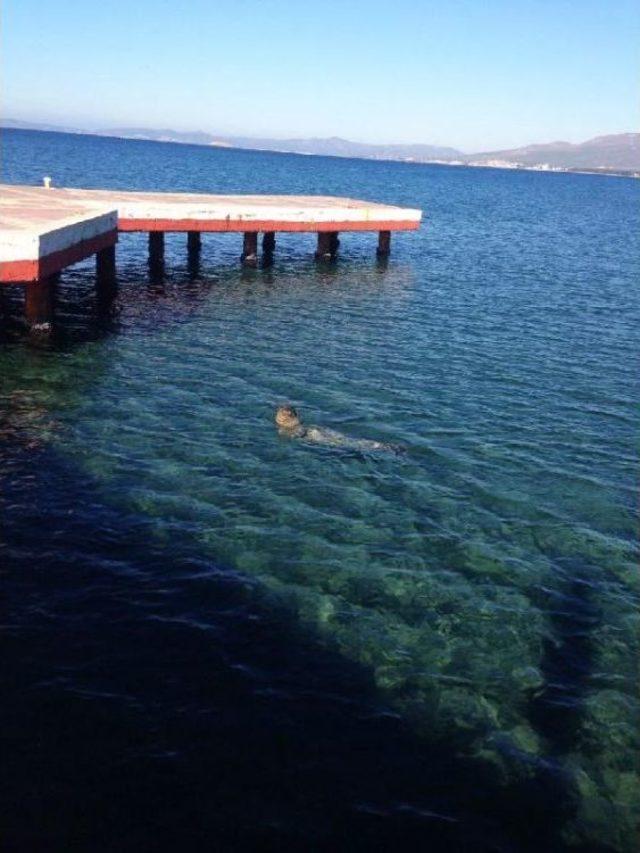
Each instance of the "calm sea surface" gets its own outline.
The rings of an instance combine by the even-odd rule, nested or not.
[[[2,583],[5,599],[2,704],[4,840],[10,851],[308,850],[631,851],[639,811],[637,674],[639,623],[635,500],[639,294],[640,184],[632,180],[309,157],[7,130],[2,139],[3,181],[32,184],[51,174],[56,185],[219,192],[339,194],[423,208],[426,220],[419,233],[395,236],[388,266],[375,262],[375,236],[343,234],[340,258],[333,266],[313,264],[313,235],[280,235],[271,270],[241,271],[239,235],[205,235],[200,268],[188,265],[184,234],[168,236],[165,276],[149,276],[145,235],[122,235],[118,248],[119,292],[111,307],[96,300],[91,261],[67,270],[61,279],[56,336],[48,347],[30,344],[18,327],[20,289],[4,288],[0,354],[0,474]],[[404,447],[400,454],[374,454],[283,439],[273,427],[273,407],[287,401],[298,406],[307,422]]]

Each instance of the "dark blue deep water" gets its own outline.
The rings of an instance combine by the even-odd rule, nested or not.
[[[9,851],[343,850],[516,851],[632,851],[638,817],[638,585],[635,517],[640,183],[627,179],[344,160],[8,130],[2,140],[3,181],[34,184],[50,174],[58,186],[347,195],[423,208],[426,220],[419,233],[396,236],[388,266],[375,261],[373,235],[343,235],[340,259],[334,265],[314,265],[312,235],[280,235],[272,269],[241,271],[239,235],[206,235],[199,268],[188,263],[184,234],[168,237],[165,274],[149,273],[144,235],[122,235],[118,249],[119,289],[114,303],[96,297],[91,261],[64,272],[60,283],[55,334],[49,344],[31,342],[20,328],[20,288],[3,289],[0,358],[0,473],[2,586],[4,594],[2,696],[2,840]],[[284,439],[273,427],[273,406],[287,400],[298,406],[309,423],[404,446],[400,454],[375,454]]]

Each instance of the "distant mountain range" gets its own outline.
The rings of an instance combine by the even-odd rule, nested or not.
[[[640,171],[640,132],[595,137],[579,145],[561,141],[544,144],[531,145],[516,149],[488,152],[472,156],[469,160],[484,162],[498,159],[530,166],[546,163],[553,167],[569,169],[597,169],[631,171]]]
[[[192,132],[158,129],[123,127],[89,131],[77,128],[28,123],[9,119],[1,122],[2,127],[90,134],[156,141],[306,154],[418,162],[444,163],[454,165],[489,166],[508,168],[523,168],[550,171],[586,171],[640,175],[640,132],[601,136],[577,145],[561,141],[512,149],[466,154],[454,148],[421,144],[372,144],[355,142],[337,137],[317,138],[283,139],[218,135],[200,131]]]

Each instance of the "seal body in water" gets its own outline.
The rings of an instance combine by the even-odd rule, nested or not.
[[[366,451],[386,451],[395,452],[399,449],[388,444],[372,440],[351,438],[334,430],[313,426],[305,426],[295,408],[289,405],[283,405],[276,410],[275,421],[281,433],[290,437],[300,438],[313,443]]]

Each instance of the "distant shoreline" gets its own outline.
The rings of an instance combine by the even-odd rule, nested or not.
[[[519,172],[523,171],[562,174],[578,174],[639,179],[640,170],[629,170],[604,167],[573,167],[555,166],[547,163],[527,164],[497,159],[483,161],[429,158],[379,156],[353,153],[330,153],[280,148],[243,145],[236,145],[220,141],[201,142],[169,137],[146,136],[142,134],[128,134],[104,131],[94,131],[71,128],[41,127],[13,124],[4,124],[0,121],[0,130],[23,131],[38,133],[50,133],[144,142],[172,144],[202,148],[214,148],[219,150],[251,151],[264,153],[287,154],[315,157],[330,157],[368,161],[402,163],[410,165],[421,165],[491,169]]]

